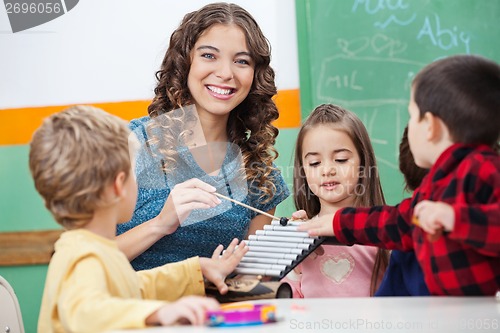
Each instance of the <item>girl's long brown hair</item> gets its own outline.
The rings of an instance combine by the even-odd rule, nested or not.
[[[354,207],[367,207],[379,205],[384,205],[385,201],[379,177],[374,151],[366,129],[360,119],[353,113],[333,104],[322,104],[315,108],[309,116],[299,131],[296,143],[294,162],[294,182],[293,186],[295,206],[296,208],[305,210],[309,217],[317,215],[320,211],[321,205],[318,197],[311,192],[304,171],[302,156],[302,144],[306,133],[321,124],[330,126],[334,129],[344,131],[350,138],[354,144],[360,158],[360,175],[358,184],[363,190],[361,195],[357,195],[354,201]],[[388,265],[389,257],[388,250],[378,249],[372,273],[370,288],[370,295],[373,296]]]

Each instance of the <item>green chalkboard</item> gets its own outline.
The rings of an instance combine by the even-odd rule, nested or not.
[[[300,82],[302,118],[306,117],[314,107],[322,103],[338,104],[356,113],[366,125],[374,146],[384,190],[388,202],[394,204],[403,197],[403,179],[398,170],[398,147],[402,133],[408,119],[407,107],[412,79],[423,66],[437,59],[454,54],[480,54],[500,63],[500,0],[296,0]]]

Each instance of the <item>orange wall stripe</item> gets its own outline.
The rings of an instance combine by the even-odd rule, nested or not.
[[[287,128],[294,128],[299,127],[301,123],[300,100],[300,89],[294,89],[292,90],[280,90],[275,97],[275,102],[277,106],[278,110],[280,114],[279,118],[275,121],[274,125],[277,127],[282,129]]]
[[[0,110],[0,145],[5,145],[28,144],[31,140],[32,135],[36,129],[40,126],[45,117],[63,110],[72,105],[62,105],[58,106],[37,107]],[[142,116],[147,114],[147,107],[150,101],[129,101],[125,102],[105,103],[87,103],[103,109],[124,119],[128,120]]]
[[[60,106],[32,107],[28,108],[17,108],[0,110],[0,145],[21,145],[29,143],[34,132],[41,124],[44,118],[67,108],[72,105],[62,105]],[[274,125],[279,128],[291,128],[300,126],[300,112],[299,89],[292,90],[280,90],[275,98],[280,114],[279,118]],[[149,100],[141,100],[137,101],[112,102],[108,103],[87,103],[103,109],[128,121],[132,119],[141,117],[147,115],[147,108],[150,102]]]

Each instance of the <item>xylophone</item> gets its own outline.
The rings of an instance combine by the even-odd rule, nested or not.
[[[244,256],[234,272],[235,274],[267,276],[279,280],[285,276],[323,243],[331,245],[342,245],[336,241],[336,237],[312,237],[306,232],[298,231],[297,227],[302,224],[308,222],[292,221],[285,217],[280,218],[272,215],[233,199],[215,192],[213,194],[219,197],[271,218],[271,225],[265,225],[263,230],[257,230],[255,235],[250,235],[246,243],[249,247],[249,251]]]
[[[235,270],[235,274],[252,275],[258,275],[267,276],[278,280],[284,277],[311,253],[327,240],[327,237],[310,237],[307,232],[296,231],[299,225],[308,222],[290,221],[284,227],[279,221],[273,220],[270,225],[265,225],[263,230],[257,230],[255,235],[250,235],[246,243],[249,249]],[[328,238],[327,244],[337,244],[334,238]]]

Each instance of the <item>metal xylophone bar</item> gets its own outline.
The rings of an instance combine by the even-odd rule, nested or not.
[[[335,238],[332,239],[324,237],[310,237],[307,232],[296,231],[299,225],[308,222],[291,221],[285,226],[281,225],[279,221],[272,221],[271,225],[265,225],[263,230],[258,230],[255,235],[251,235],[246,242],[249,249],[237,267],[234,273],[238,274],[267,276],[277,279],[281,279],[318,247],[328,239],[328,244],[337,244]]]

